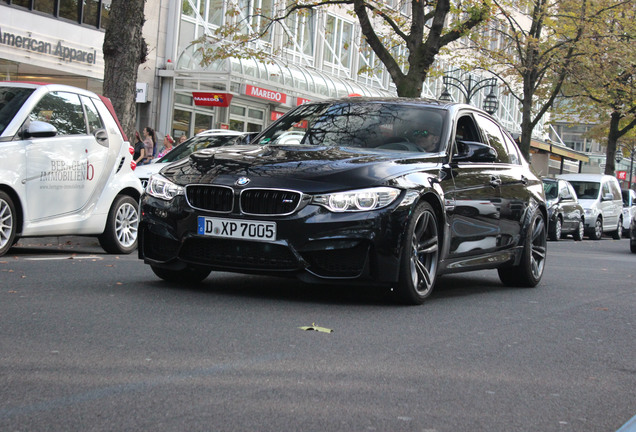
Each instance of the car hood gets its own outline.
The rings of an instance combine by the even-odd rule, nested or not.
[[[163,163],[152,163],[150,164],[137,166],[134,171],[138,178],[142,179],[143,178],[148,178],[152,175],[160,171],[167,164]]]
[[[301,190],[308,193],[332,189],[337,191],[345,185],[351,189],[383,184],[389,179],[415,171],[429,170],[433,172],[439,169],[440,155],[404,153],[355,148],[310,146],[247,146],[231,146],[202,150],[181,161],[171,164],[160,171],[169,180],[181,185],[194,184],[217,184],[233,186],[241,176],[249,179],[248,187],[271,187]]]
[[[581,206],[585,209],[590,209],[596,207],[597,207],[597,200],[595,199],[579,199],[578,201]]]

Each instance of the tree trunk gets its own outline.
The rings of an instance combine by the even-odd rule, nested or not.
[[[606,153],[606,161],[604,173],[608,175],[615,176],[615,163],[617,144],[618,139],[621,135],[619,128],[620,121],[622,116],[618,111],[614,111],[611,115],[608,137]]]
[[[125,132],[129,137],[134,138],[136,114],[136,84],[139,65],[146,60],[147,47],[142,35],[142,28],[145,21],[144,14],[145,0],[113,0],[110,12],[110,19],[105,34],[103,48],[105,66],[103,94],[111,99],[116,113]]]

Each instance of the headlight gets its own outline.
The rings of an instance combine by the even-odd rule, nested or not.
[[[376,210],[387,206],[393,202],[400,195],[400,190],[387,187],[379,187],[375,188],[364,189],[313,196],[313,203],[321,205],[334,212],[354,212]]]
[[[145,191],[148,195],[165,200],[171,200],[178,195],[184,195],[185,191],[184,187],[175,184],[158,174],[153,174],[149,179]]]

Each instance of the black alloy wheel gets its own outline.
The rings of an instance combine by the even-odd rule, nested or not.
[[[439,248],[440,238],[436,213],[430,204],[422,201],[416,208],[409,222],[403,247],[399,281],[397,291],[400,298],[405,304],[421,305],[431,293],[434,287],[439,259]]]
[[[498,273],[501,280],[505,285],[521,287],[535,287],[540,281],[544,272],[547,248],[547,236],[545,223],[543,215],[539,210],[536,210],[527,229],[522,256],[519,265],[515,266],[507,266],[498,269]]]

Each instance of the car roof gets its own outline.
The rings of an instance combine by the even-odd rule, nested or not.
[[[616,180],[616,178],[612,176],[603,174],[581,173],[572,173],[570,174],[561,174],[556,177],[570,181],[573,180],[587,181]]]
[[[457,111],[461,109],[468,109],[482,113],[487,116],[491,116],[489,114],[475,106],[456,102],[450,102],[427,98],[384,97],[363,97],[355,96],[353,97],[348,97],[329,99],[318,101],[314,101],[306,103],[300,106],[307,105],[325,103],[329,104],[348,103],[394,103],[409,104],[421,106],[425,106],[452,111]]]

